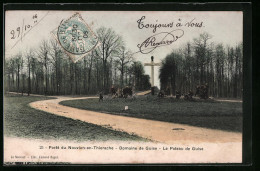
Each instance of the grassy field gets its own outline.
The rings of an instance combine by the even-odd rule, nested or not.
[[[98,102],[98,99],[73,100],[69,101],[64,101],[60,103],[63,105],[69,106],[77,108],[98,111],[119,115],[141,118],[163,121],[175,123],[179,123],[208,128],[224,130],[229,131],[242,132],[242,103],[236,102],[219,102],[212,100],[202,100],[186,101],[181,99],[177,100],[173,98],[160,98],[149,96],[141,96],[135,99],[106,99],[102,102]],[[125,111],[124,108],[125,106],[129,106],[129,110]]]
[[[35,101],[49,99],[45,97],[22,96],[14,95],[9,95],[4,98],[4,135],[16,137],[32,138],[43,139],[48,139],[71,140],[78,141],[95,140],[99,141],[114,140],[141,140],[148,141],[139,137],[123,132],[110,130],[96,125],[83,122],[50,114],[45,112],[33,109],[28,106],[29,103]]]

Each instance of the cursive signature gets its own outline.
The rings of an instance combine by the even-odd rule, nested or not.
[[[157,48],[158,47],[170,45],[175,42],[184,35],[184,31],[180,29],[177,29],[170,32],[161,32],[153,35],[149,37],[143,42],[142,43],[137,45],[138,49],[139,47],[139,52],[144,53],[142,54],[147,54],[151,52]]]

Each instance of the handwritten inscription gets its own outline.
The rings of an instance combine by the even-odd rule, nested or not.
[[[23,19],[23,23],[22,26],[17,27],[17,28],[10,31],[11,39],[16,39],[21,37],[25,35],[28,30],[29,32],[30,28],[31,28],[39,21],[37,20],[38,18],[37,14],[35,14],[32,16],[32,20],[30,24],[29,22],[25,24]]]
[[[137,46],[139,50],[138,52],[140,52],[144,54],[147,54],[153,51],[158,47],[170,45],[175,42],[179,39],[184,35],[184,28],[190,29],[193,28],[199,28],[204,27],[204,25],[203,21],[199,21],[195,18],[183,20],[182,18],[176,18],[175,20],[163,21],[158,21],[158,19],[153,22],[146,20],[146,16],[141,16],[137,21],[137,25],[138,29],[148,30],[150,29],[155,34],[158,30],[163,29],[164,31],[153,35],[144,40],[143,42],[137,45]],[[174,30],[169,32],[169,28],[177,28]]]
[[[143,20],[147,17],[143,16],[141,18],[137,20],[139,30],[140,29],[147,28],[151,28],[153,29],[153,33],[155,33],[158,27],[159,28],[172,28],[173,26],[173,22],[167,23],[154,23],[156,24],[152,23],[144,23],[144,21]],[[155,21],[158,22],[158,20]]]
[[[184,21],[180,18],[179,17],[176,21],[172,21],[167,23],[161,23],[157,21],[156,19],[154,23],[149,23],[144,21],[146,18],[146,16],[142,16],[141,18],[137,20],[138,25],[137,25],[139,29],[152,29],[153,34],[154,33],[160,28],[172,28],[177,27],[175,28],[188,27],[195,27],[199,28],[204,27],[203,22],[201,21],[196,21],[196,18],[190,19],[192,20]]]
[[[15,41],[13,42],[15,42],[11,48],[12,49],[19,43],[17,42],[22,42],[24,37],[34,28],[47,16],[49,12],[45,12],[47,13],[43,16],[39,16],[37,13],[33,14],[30,18],[23,19],[22,24],[14,29],[13,28],[10,32],[10,39]]]
[[[142,43],[137,45],[137,48],[138,46],[140,52],[144,54],[147,54],[151,52],[157,48],[163,46],[171,45],[171,44],[175,42],[179,39],[184,35],[184,31],[180,29],[177,29],[170,32],[161,32],[153,35],[149,37],[143,42]]]

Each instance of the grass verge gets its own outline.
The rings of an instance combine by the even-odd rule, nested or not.
[[[242,132],[242,103],[238,102],[219,102],[212,100],[200,100],[186,101],[181,99],[177,100],[173,98],[160,98],[149,96],[140,96],[135,99],[106,99],[102,102],[98,102],[98,99],[88,99],[78,100],[62,101],[60,104],[72,107],[83,109],[103,112],[118,115],[155,120],[177,123],[186,124],[194,126],[223,130],[227,131]],[[129,110],[125,111],[124,109],[125,105],[129,107]]]
[[[130,141],[132,140],[141,141],[139,140],[148,141],[144,139],[135,135],[131,135],[124,132],[116,131],[101,127],[96,125],[54,115],[41,111],[36,110],[31,108],[28,104],[34,101],[50,99],[50,98],[43,97],[10,95],[4,97],[4,135],[16,137],[32,138],[39,139],[56,139],[63,140],[86,141],[91,140],[100,141],[115,140]]]

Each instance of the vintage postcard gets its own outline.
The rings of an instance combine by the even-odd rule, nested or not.
[[[242,163],[243,110],[243,11],[105,11],[81,10],[77,11],[55,10],[6,10],[4,30],[4,124],[4,165],[57,164],[171,164],[204,163]]]

